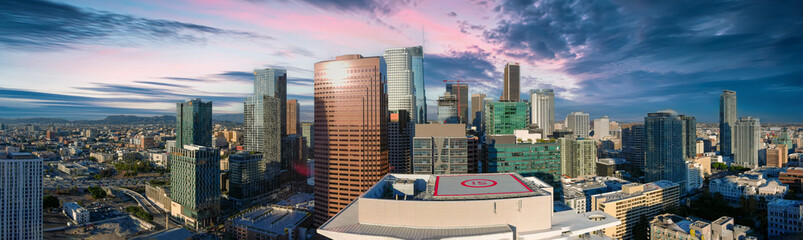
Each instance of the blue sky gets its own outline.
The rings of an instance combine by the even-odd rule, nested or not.
[[[304,120],[312,119],[312,64],[344,54],[381,55],[384,48],[425,45],[425,74],[431,119],[435,116],[434,100],[445,90],[442,80],[460,78],[469,82],[470,92],[499,98],[503,67],[507,61],[522,64],[522,93],[534,88],[554,88],[557,94],[556,113],[559,119],[573,111],[590,112],[592,119],[606,115],[617,121],[640,121],[649,112],[670,108],[704,122],[717,121],[718,97],[722,89],[737,91],[739,116],[759,116],[763,122],[803,122],[803,2],[797,1],[504,1],[387,1],[381,0],[327,1],[323,0],[241,1],[101,1],[97,0],[65,1],[26,0],[5,2],[0,9],[0,113],[5,117],[56,117],[70,119],[98,119],[108,115],[125,114],[148,115],[172,114],[177,101],[198,96],[214,102],[214,113],[241,113],[243,98],[251,92],[252,68],[277,67],[289,69],[289,98],[300,99]]]

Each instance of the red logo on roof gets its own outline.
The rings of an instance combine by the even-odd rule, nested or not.
[[[479,188],[484,188],[491,187],[497,185],[497,182],[492,180],[486,179],[471,179],[461,182],[461,186],[462,185],[466,187]]]

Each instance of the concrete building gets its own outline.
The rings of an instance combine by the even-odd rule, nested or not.
[[[440,96],[437,102],[438,106],[438,122],[443,123],[460,123],[459,109],[458,104],[458,98],[450,92],[446,91],[443,96]]]
[[[242,240],[283,239],[305,239],[306,235],[306,228],[304,228],[311,214],[304,210],[290,207],[275,205],[270,205],[250,209],[238,214],[226,221],[225,230],[233,239]]]
[[[767,216],[768,234],[770,237],[774,237],[787,234],[795,234],[803,232],[803,201],[796,200],[778,199],[769,203],[767,209]]]
[[[608,117],[606,116],[602,116],[604,117],[598,119],[594,119],[593,122],[594,139],[601,140],[609,137],[610,135],[610,121]]]
[[[406,174],[411,172],[412,159],[411,154],[411,145],[413,141],[413,137],[415,130],[415,126],[409,113],[405,110],[399,110],[390,112],[390,121],[388,124],[388,138],[389,164],[391,173],[401,173]]]
[[[268,163],[263,160],[263,155],[259,154],[253,154],[243,151],[229,156],[229,187],[228,196],[235,199],[248,201],[248,200],[259,196],[268,192],[272,183],[268,182],[276,176],[269,176],[267,170]]]
[[[446,83],[446,91],[452,94],[451,95],[456,97],[457,101],[457,105],[456,105],[458,109],[457,114],[460,123],[468,124],[470,123],[469,104],[468,85],[464,83]]]
[[[254,70],[254,95],[246,97],[244,104],[244,122],[243,124],[245,131],[243,144],[246,150],[254,152],[265,152],[265,143],[273,143],[280,144],[281,135],[286,135],[287,105],[287,71],[284,69],[270,68]],[[278,140],[272,138],[275,133],[265,133],[266,128],[273,128],[278,127],[280,135]],[[270,98],[271,104],[266,106],[265,101],[266,97]],[[265,116],[271,116],[272,121],[265,119]],[[277,153],[270,153],[275,156],[282,157]],[[270,139],[266,139],[266,135],[271,135]],[[264,112],[267,108],[270,112]],[[272,147],[269,149],[275,149],[278,147]]]
[[[687,168],[687,172],[686,174],[687,178],[686,182],[687,186],[686,192],[692,193],[698,191],[703,187],[703,182],[705,177],[704,172],[704,167],[702,164],[692,161],[687,161],[686,164]]]
[[[185,102],[176,104],[177,108],[176,144],[176,148],[180,148],[184,145],[190,145],[211,146],[212,130],[212,102],[203,102],[199,97]]]
[[[737,99],[735,91],[724,90],[720,97],[719,126],[719,132],[720,152],[724,155],[733,155],[735,146],[733,140],[733,134],[734,126],[737,120]]]
[[[286,101],[286,125],[287,123],[286,130],[286,135],[301,135],[300,114],[300,105],[297,99],[290,99]]]
[[[42,207],[43,191],[42,184],[43,160],[29,153],[9,153],[0,155],[0,199],[0,239],[42,240],[43,228]]]
[[[618,171],[626,171],[630,169],[629,164],[625,159],[621,158],[601,158],[596,161],[596,176],[607,176],[609,177],[616,176]]]
[[[472,120],[471,124],[476,128],[477,132],[482,133],[484,132],[484,118],[485,102],[486,94],[471,94],[471,109],[472,117],[471,115]]]
[[[81,206],[74,202],[73,202],[63,204],[62,209],[63,207],[63,213],[69,217],[77,224],[82,224],[90,222],[90,216],[89,211]]]
[[[169,163],[168,162],[168,153],[164,151],[153,151],[155,152],[150,152],[149,155],[150,162],[157,166],[162,167],[167,167]]]
[[[509,173],[505,174],[433,175],[419,175],[389,174],[353,202],[339,214],[322,225],[317,231],[321,235],[334,239],[374,239],[378,238],[397,239],[576,239],[592,237],[593,232],[609,227],[615,226],[621,222],[608,214],[598,211],[579,214],[572,211],[553,212],[553,188],[539,179]]]
[[[718,193],[722,194],[726,202],[733,207],[739,207],[741,203],[741,198],[753,197],[758,199],[758,209],[766,209],[767,203],[782,198],[787,194],[788,187],[775,180],[769,180],[760,174],[751,174],[749,172],[736,176],[727,176],[723,178],[718,178],[714,179],[709,182],[709,192],[712,194]]]
[[[614,177],[606,177],[594,176],[596,177],[586,178],[562,179],[563,198],[563,202],[579,213],[591,211],[591,196],[621,190],[623,185],[629,184],[630,182]]]
[[[700,156],[705,152],[706,146],[704,141],[702,140],[697,140],[695,146],[696,144],[696,150],[695,154],[696,156]]]
[[[784,184],[788,185],[790,189],[792,189],[797,192],[803,192],[803,167],[790,167],[784,172],[779,173],[779,181]]]
[[[388,156],[388,129],[387,96],[384,89],[385,71],[384,61],[379,57],[364,57],[360,55],[344,55],[332,60],[319,62],[314,65],[315,97],[315,124],[314,128],[315,154],[315,207],[314,222],[316,226],[321,224],[344,208],[388,173],[389,169]]]
[[[633,239],[633,230],[639,222],[639,218],[643,216],[650,219],[662,212],[679,205],[679,198],[680,190],[678,184],[664,180],[643,184],[634,183],[621,186],[623,190],[595,195],[591,197],[591,202],[592,210],[604,212],[622,220],[621,224],[617,226],[606,228],[603,233],[609,237],[616,239]]]
[[[683,129],[684,155],[685,159],[694,158],[697,156],[697,151],[696,146],[697,138],[696,131],[697,133],[696,125],[697,123],[695,118],[691,116],[680,115],[680,119],[684,122]]]
[[[185,223],[198,229],[214,226],[220,213],[220,198],[221,194],[220,185],[220,155],[219,150],[207,147],[195,145],[184,145],[183,148],[177,148],[170,153],[171,171],[171,196],[172,202],[170,211],[172,215],[185,221]]]
[[[313,145],[314,147],[314,139],[313,135],[314,131],[313,123],[302,123],[302,136],[304,137],[306,146],[305,151],[307,152],[306,155],[308,159],[314,159],[314,152],[312,148]]]
[[[579,140],[561,138],[557,140],[560,144],[561,162],[561,174],[572,178],[592,175],[596,174],[597,149],[596,145],[596,141],[588,139],[577,139]]]
[[[504,74],[503,89],[502,96],[500,96],[500,101],[505,101],[516,102],[520,101],[520,67],[518,63],[510,62],[505,65]]]
[[[546,181],[551,184],[558,184],[560,179],[561,171],[561,156],[560,144],[556,142],[548,142],[534,143],[520,142],[516,140],[515,136],[509,135],[498,135],[496,136],[486,136],[486,140],[487,162],[485,172],[494,173],[517,173],[528,177],[533,176]]]
[[[686,155],[688,141],[687,140],[687,133],[692,126],[687,125],[686,117],[679,115],[674,110],[663,110],[653,113],[649,113],[645,120],[645,161],[646,165],[645,172],[646,181],[650,182],[662,180],[667,180],[680,184],[681,191],[687,190],[687,178]]]
[[[645,162],[645,146],[646,148],[645,139],[644,124],[631,124],[633,125],[623,126],[622,131],[622,153],[623,157],[635,167],[640,169],[644,169],[646,165]]]
[[[734,164],[745,167],[756,168],[760,165],[758,158],[758,153],[761,146],[761,131],[760,120],[756,117],[744,117],[735,122],[733,129],[733,146]]]
[[[757,238],[748,236],[745,233],[751,229],[747,226],[735,225],[732,217],[724,216],[714,221],[713,223],[705,221],[686,218],[672,214],[662,214],[653,218],[650,222],[650,230],[649,232],[650,240],[669,240],[673,239],[696,240],[720,239],[743,240],[753,240]]]
[[[169,186],[155,186],[150,184],[146,184],[145,187],[146,194],[145,196],[158,207],[168,213],[171,211],[171,204],[172,200],[170,198],[170,190]]]
[[[568,114],[565,121],[568,129],[572,131],[575,138],[589,138],[590,126],[589,117],[588,113],[578,112],[573,112]]]
[[[543,137],[545,139],[549,137],[553,133],[555,120],[554,99],[554,91],[551,89],[534,89],[530,91],[531,116],[530,119],[532,124],[535,124],[538,128],[542,129]]]
[[[522,129],[526,129],[530,122],[529,103],[524,102],[486,101],[485,112],[485,136],[494,135],[513,134],[515,130]]]
[[[773,147],[766,149],[766,167],[784,167],[788,161],[787,147],[783,144],[778,144]]]
[[[412,169],[412,173],[417,174],[467,174],[469,166],[474,164],[468,162],[468,140],[465,131],[465,124],[420,124],[416,126],[416,133],[413,139],[412,156],[413,154]]]
[[[717,158],[710,156],[701,156],[693,159],[691,161],[698,163],[702,166],[702,169],[703,175],[707,177],[707,176],[711,175],[711,166],[712,160],[713,158],[715,162]]]

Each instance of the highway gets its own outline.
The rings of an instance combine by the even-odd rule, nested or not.
[[[142,185],[156,179],[169,181],[169,175],[162,175],[164,176],[140,177],[135,177],[123,179],[78,179],[74,180],[70,179],[66,179],[58,180],[54,178],[43,178],[43,189],[68,189],[76,186],[79,189],[84,189],[91,186],[110,187],[129,186]]]

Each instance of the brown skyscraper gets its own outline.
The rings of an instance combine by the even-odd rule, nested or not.
[[[470,120],[470,115],[468,106],[469,106],[468,86],[467,84],[453,83],[446,83],[446,91],[451,93],[453,96],[457,96],[458,102],[458,106],[459,110],[458,113],[458,117],[461,123],[468,124]]]
[[[336,214],[389,172],[387,128],[388,124],[387,97],[384,91],[384,65],[379,57],[363,57],[359,55],[343,55],[333,60],[316,63],[314,67],[314,118],[315,190],[315,201],[314,222],[317,227]]]
[[[504,74],[504,87],[502,95],[500,98],[501,101],[520,101],[520,67],[518,63],[509,62],[505,67]]]
[[[297,99],[289,99],[286,106],[287,112],[286,116],[288,117],[286,121],[287,125],[286,130],[286,135],[292,135],[301,134],[301,127],[299,122],[300,118],[300,106]]]
[[[482,116],[485,107],[484,100],[486,96],[485,94],[471,94],[471,110],[472,125],[478,128],[477,131],[482,131],[481,127],[483,120],[483,116]]]

